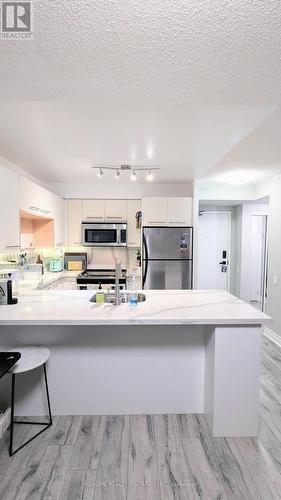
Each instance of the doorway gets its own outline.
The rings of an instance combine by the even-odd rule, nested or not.
[[[231,225],[231,211],[210,211],[204,210],[199,213],[198,232],[198,263],[197,286],[200,289],[220,289],[229,291],[230,285],[230,265]]]

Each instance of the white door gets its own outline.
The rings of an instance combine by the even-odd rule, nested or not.
[[[205,211],[200,214],[198,228],[198,266],[197,289],[220,289],[229,290],[229,270],[230,248],[231,220],[231,212],[209,212]]]

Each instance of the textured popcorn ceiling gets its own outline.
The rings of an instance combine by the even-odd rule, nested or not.
[[[34,41],[1,41],[0,62],[1,73],[0,94],[2,98],[47,100],[98,99],[117,102],[139,99],[164,99],[195,104],[276,104],[281,102],[280,91],[281,67],[280,53],[281,39],[281,2],[277,0],[62,0],[34,0]]]
[[[90,167],[92,163],[160,163],[161,169],[158,180],[162,182],[180,182],[205,175],[212,169],[232,168],[232,158],[235,164],[241,163],[245,150],[239,144],[248,138],[247,168],[255,168],[257,146],[260,141],[260,128],[281,103],[281,1],[277,0],[126,0],[71,0],[49,1],[34,0],[34,41],[0,41],[0,154],[47,182],[97,181]],[[269,168],[266,156],[268,149],[265,144],[263,148],[263,165],[257,166],[277,172],[281,163],[281,152],[275,147],[274,168]]]

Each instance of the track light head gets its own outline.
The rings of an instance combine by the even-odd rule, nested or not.
[[[130,177],[130,178],[132,181],[136,181],[137,179],[136,171],[134,169]]]
[[[120,178],[120,171],[117,169],[116,168],[115,179],[119,180]]]
[[[102,177],[104,172],[103,173],[103,169],[101,167],[97,172],[97,176],[100,177]]]
[[[149,170],[149,172],[146,177],[147,181],[151,182],[152,180],[153,182],[154,176],[151,170]]]

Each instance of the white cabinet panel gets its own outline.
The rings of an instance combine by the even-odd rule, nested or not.
[[[4,251],[8,251],[14,247],[18,247],[20,243],[19,214],[19,198],[18,175],[10,169],[0,166],[0,244],[0,249]]]
[[[142,203],[143,221],[143,225],[156,225],[167,224],[168,216],[168,205],[167,198],[161,197],[150,197],[148,198],[143,198]]]
[[[67,200],[67,222],[68,244],[71,245],[81,244],[81,233],[82,211],[82,200]]]
[[[54,206],[54,211],[55,233],[55,245],[59,246],[60,245],[64,245],[66,241],[66,223],[65,204],[65,200],[55,195],[54,196],[53,202]]]
[[[192,209],[193,207],[193,198],[189,197],[152,197],[150,198],[144,198],[142,203],[143,221],[143,225],[158,226],[156,225],[178,226],[182,225],[189,226],[193,225]]]
[[[127,247],[140,247],[141,239],[141,230],[136,228],[136,213],[141,210],[141,200],[127,200]]]
[[[83,219],[85,220],[98,221],[96,222],[103,221],[104,221],[105,213],[105,201],[101,199],[97,199],[89,200],[91,199],[87,200],[83,200]]]
[[[113,199],[111,200],[105,200],[105,220],[110,221],[126,221],[126,200],[117,200]]]
[[[175,225],[192,225],[192,214],[193,198],[183,197],[168,197],[168,224]]]
[[[20,176],[19,181],[19,201],[20,209],[36,215],[44,216],[49,218],[53,218],[53,204],[52,193],[42,187],[38,185],[26,178]]]

